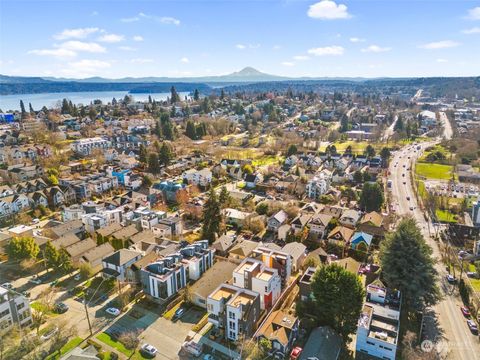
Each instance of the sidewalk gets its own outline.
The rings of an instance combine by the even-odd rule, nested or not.
[[[203,327],[202,329],[199,333],[195,333],[194,337],[193,335],[193,340],[197,343],[201,345],[206,345],[210,347],[216,351],[221,353],[227,356],[231,359],[240,359],[240,354],[210,339],[206,336],[201,335],[202,331],[203,333]],[[193,333],[192,330],[191,333]]]

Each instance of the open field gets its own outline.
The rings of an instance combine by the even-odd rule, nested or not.
[[[426,178],[430,179],[447,180],[451,179],[452,175],[453,167],[454,166],[437,164],[423,163],[416,163],[415,171],[417,175]]]
[[[454,223],[456,223],[455,216],[454,214],[447,210],[441,210],[437,209],[436,212],[437,220],[441,222]]]

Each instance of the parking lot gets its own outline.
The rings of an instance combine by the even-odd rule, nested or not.
[[[129,312],[120,318],[105,331],[111,334],[137,330],[140,332],[141,344],[148,343],[156,347],[158,351],[156,358],[164,360],[177,359],[181,357],[180,352],[181,346],[192,327],[201,319],[205,313],[195,308],[190,308],[181,318],[175,322],[168,320],[157,313],[140,304],[135,304]]]

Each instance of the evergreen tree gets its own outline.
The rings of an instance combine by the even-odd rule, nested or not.
[[[146,147],[142,144],[140,144],[139,149],[139,159],[140,163],[145,164],[147,163],[147,151]]]
[[[95,120],[97,115],[97,111],[95,110],[94,106],[90,106],[88,115],[91,120],[93,121]]]
[[[194,91],[194,95],[193,97],[195,101],[198,101],[199,99],[199,93],[198,89],[195,89]]]
[[[352,146],[350,145],[348,145],[345,150],[345,154],[347,154],[351,155],[352,153]]]
[[[287,150],[287,154],[285,155],[290,156],[296,154],[298,150],[297,151],[297,146],[295,144],[291,144],[288,148]]]
[[[369,144],[365,149],[365,150],[364,154],[369,158],[373,158],[376,154],[375,150],[372,145]]]
[[[152,98],[150,94],[148,97],[148,103],[151,104],[152,104]]]
[[[223,100],[225,99],[225,93],[223,87],[221,90],[220,99]]]
[[[201,105],[201,109],[203,113],[209,113],[211,110],[210,99],[208,97],[204,97],[204,98]]]
[[[197,133],[195,125],[193,121],[192,120],[188,120],[186,124],[186,130],[185,135],[189,137],[190,139],[195,140],[197,139]]]
[[[45,245],[44,254],[44,259],[48,267],[52,267],[53,268],[57,266],[59,261],[59,253],[57,249],[52,245],[51,241],[47,241]]]
[[[29,103],[29,112],[33,115],[35,112],[33,108],[31,103]]]
[[[434,266],[434,261],[432,257],[432,250],[427,244],[424,239],[420,229],[412,217],[408,217],[401,220],[394,233],[387,235],[385,240],[381,244],[380,258],[383,277],[390,288],[397,289],[401,292],[402,300],[402,307],[409,311],[416,310],[434,304],[438,301],[440,292],[436,283],[437,273]]]
[[[336,264],[332,264],[317,269],[312,279],[311,286],[314,299],[314,303],[311,311],[315,311],[319,322],[323,325],[327,325],[331,327],[342,337],[345,342],[349,342],[349,335],[355,332],[361,312],[365,294],[363,286],[358,276],[351,272]]]
[[[216,195],[215,191],[212,186],[209,193],[209,197],[204,205],[203,214],[202,239],[207,239],[211,245],[215,241],[220,229],[220,225],[222,221],[220,205]]]
[[[150,153],[148,156],[148,171],[154,174],[158,174],[160,171],[159,157],[158,156],[156,153]]]
[[[219,202],[221,207],[223,208],[227,207],[230,202],[231,198],[226,186],[222,186],[219,196]]]
[[[14,260],[35,259],[37,256],[40,250],[34,239],[31,237],[20,237],[18,238],[14,238],[10,241],[6,247],[6,251],[8,255],[10,260]]]
[[[164,142],[161,147],[159,153],[159,160],[160,164],[165,165],[163,166],[168,166],[171,161],[171,160],[173,157],[173,155],[171,151],[169,146]]]
[[[25,106],[23,100],[20,100],[20,108],[22,116],[26,114]]]
[[[389,148],[385,147],[383,147],[380,153],[380,155],[382,159],[382,165],[383,167],[387,167],[388,166],[388,162],[391,155]]]
[[[348,117],[344,114],[341,119],[340,133],[341,132],[345,132],[349,131],[349,122]]]
[[[170,117],[173,118],[176,116],[176,110],[175,106],[172,106],[171,109],[170,113]]]
[[[62,270],[65,273],[69,273],[73,270],[73,266],[70,255],[66,252],[67,251],[63,248],[59,250],[58,263],[58,268]]]
[[[378,183],[370,183],[366,182],[363,186],[359,204],[361,208],[368,212],[373,211],[380,211],[382,206],[384,202],[384,196],[382,188]]]
[[[171,90],[171,95],[170,100],[171,104],[175,104],[175,103],[180,101],[180,98],[174,86],[172,86],[170,92]]]

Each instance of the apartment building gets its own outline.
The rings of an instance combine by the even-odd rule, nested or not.
[[[260,304],[262,310],[271,308],[276,302],[280,296],[281,292],[281,278],[278,274],[278,270],[269,268],[264,265],[262,261],[249,258],[245,258],[242,262],[233,272],[233,284],[236,286],[254,291],[260,295]]]
[[[272,269],[276,269],[282,280],[281,282],[283,287],[287,285],[291,275],[292,263],[291,256],[287,253],[282,251],[270,249],[269,247],[260,246],[253,250],[252,254],[252,258],[262,261],[265,266]]]
[[[254,333],[260,314],[260,295],[253,291],[237,287],[233,285],[226,284],[222,284],[207,297],[207,310],[209,315],[208,319],[214,326],[225,330],[225,337],[232,341],[237,341],[240,335],[249,337]]]
[[[371,284],[367,286],[367,293],[365,302],[358,322],[356,342],[356,349],[357,353],[361,352],[377,358],[388,360],[395,360],[398,343],[400,321],[401,296],[399,291],[392,291],[382,286]]]
[[[208,240],[201,240],[189,245],[181,244],[177,250],[167,255],[159,254],[158,258],[153,262],[147,265],[140,270],[140,279],[145,293],[155,300],[162,303],[166,301],[176,294],[191,281],[197,281],[213,264],[214,250],[208,248]]]
[[[82,155],[89,155],[96,149],[100,149],[105,150],[111,148],[111,142],[102,138],[98,137],[88,138],[81,139],[74,141],[71,145],[71,149],[75,152]]]
[[[16,292],[0,286],[0,334],[7,332],[15,325],[22,327],[26,326],[32,323],[32,318],[29,301],[26,297]]]

